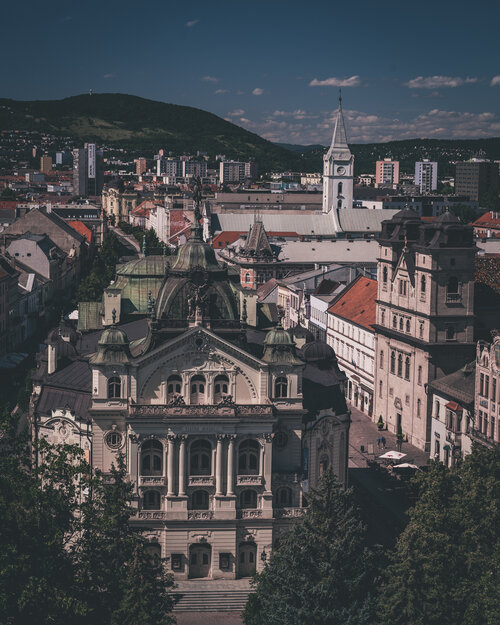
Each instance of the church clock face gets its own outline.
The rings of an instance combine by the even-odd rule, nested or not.
[[[341,166],[337,167],[337,173],[341,175],[343,175],[344,174],[346,170],[345,171],[345,167]]]

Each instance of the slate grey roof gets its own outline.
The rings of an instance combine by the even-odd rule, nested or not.
[[[296,232],[303,235],[335,235],[335,231],[333,219],[330,214],[317,213],[302,213],[295,215],[274,213],[268,214],[262,211],[260,218],[267,232]],[[243,232],[248,231],[254,220],[254,216],[251,212],[245,213],[241,212],[215,214],[211,215],[213,232],[222,231],[230,231]]]
[[[281,261],[298,262],[350,264],[357,263],[376,263],[378,255],[378,242],[374,239],[356,239],[350,241],[346,239],[339,239],[330,241],[286,241],[280,244],[281,250],[278,259]]]
[[[400,211],[392,209],[360,209],[353,208],[351,209],[341,209],[337,210],[340,225],[343,232],[350,233],[358,232],[377,233],[381,232],[381,227],[382,221],[393,218],[392,217]]]
[[[475,398],[475,361],[466,365],[457,371],[431,382],[430,386],[437,391],[444,394],[450,398],[465,406],[473,406]]]

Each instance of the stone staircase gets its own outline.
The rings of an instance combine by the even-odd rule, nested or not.
[[[198,582],[193,580],[188,582],[180,582],[177,588],[170,593],[178,600],[173,611],[178,612],[235,612],[239,613],[243,611],[249,595],[253,590],[247,580],[215,580],[211,582]]]

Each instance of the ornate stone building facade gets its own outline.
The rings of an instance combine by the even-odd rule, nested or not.
[[[339,369],[332,348],[312,341],[299,351],[288,333],[280,324],[266,333],[246,327],[244,306],[240,311],[225,270],[217,263],[213,249],[203,241],[198,213],[189,239],[167,268],[155,302],[150,295],[146,318],[119,325],[113,319],[103,332],[78,336],[61,328],[49,337],[46,352],[40,356],[33,400],[33,420],[42,428],[58,415],[59,401],[67,404],[75,422],[90,420],[92,465],[107,473],[122,452],[130,480],[134,483],[135,511],[132,522],[143,530],[158,553],[167,558],[177,579],[245,577],[260,569],[279,536],[304,509],[307,489],[316,484],[322,472],[332,467],[341,482],[346,483],[349,416],[343,394],[344,375]],[[71,385],[79,379],[81,388],[63,392],[61,386],[69,381],[65,370],[73,371]]]
[[[450,374],[459,366],[472,361],[474,352],[474,260],[476,252],[471,227],[464,225],[451,213],[444,213],[431,223],[423,223],[416,213],[406,208],[384,223],[379,243],[377,314],[376,331],[375,403],[373,418],[376,422],[381,414],[391,431],[400,432],[419,448],[429,450],[432,408],[428,384],[437,378]]]

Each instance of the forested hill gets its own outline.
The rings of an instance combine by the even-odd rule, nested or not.
[[[162,148],[175,154],[192,153],[205,150],[209,155],[224,154],[229,158],[241,160],[255,159],[261,168],[300,169],[301,157],[211,113],[191,107],[159,102],[124,94],[94,94],[90,95],[80,95],[59,100],[35,101],[19,101],[8,99],[0,99],[0,130],[27,130],[45,132],[56,135],[67,136],[80,141],[93,141],[103,144],[127,148],[147,156]]]
[[[69,137],[77,142],[92,141],[106,145],[126,148],[136,155],[151,156],[161,148],[176,154],[205,151],[213,158],[217,154],[240,160],[256,159],[261,170],[322,171],[322,157],[325,149],[320,145],[275,144],[213,114],[197,108],[159,102],[124,94],[85,94],[58,100],[30,101],[18,101],[10,99],[0,99],[0,130],[27,130]],[[384,143],[350,144],[355,157],[355,174],[374,173],[376,160],[387,157],[400,161],[402,172],[414,172],[414,161],[426,158],[438,161],[440,175],[453,174],[454,168],[449,161],[464,160],[481,153],[488,158],[500,161],[500,138],[470,140],[414,139]]]

